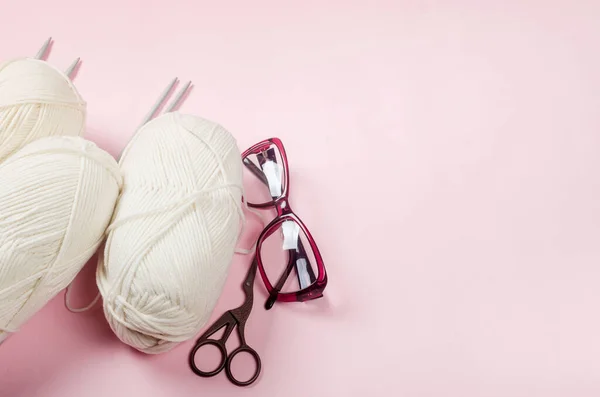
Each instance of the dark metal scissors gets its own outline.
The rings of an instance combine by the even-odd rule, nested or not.
[[[189,364],[194,373],[203,377],[211,377],[216,375],[224,369],[229,380],[234,384],[238,386],[246,386],[252,384],[259,376],[261,369],[261,361],[257,352],[246,343],[245,338],[245,324],[250,315],[253,305],[253,287],[258,263],[256,257],[252,263],[242,286],[246,296],[244,303],[237,308],[226,312],[208,328],[202,336],[197,341],[189,356]],[[248,353],[254,358],[256,365],[256,370],[252,377],[246,381],[240,381],[235,378],[231,370],[231,364],[236,355],[243,352]],[[201,347],[206,345],[211,345],[217,347],[221,353],[221,361],[218,367],[212,371],[203,371],[198,368],[195,362],[195,357]],[[236,325],[240,342],[240,346],[229,354],[226,348],[226,342]],[[224,327],[226,327],[223,336],[219,339],[213,339],[209,337]]]

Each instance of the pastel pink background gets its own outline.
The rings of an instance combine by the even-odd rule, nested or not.
[[[263,311],[264,288],[257,282],[258,302],[248,325],[247,338],[263,359],[263,374],[252,388],[236,389],[221,375],[211,379],[196,378],[186,366],[191,342],[161,356],[145,356],[120,343],[107,326],[99,306],[79,316],[65,311],[62,293],[0,347],[0,397],[232,396],[544,396],[600,396],[600,23],[600,3],[589,1],[317,1],[287,2],[263,0],[246,1],[70,0],[0,0],[0,59],[34,54],[49,34],[56,40],[49,62],[64,68],[78,55],[85,61],[75,82],[89,103],[88,138],[117,155],[170,78],[192,79],[196,87],[181,110],[220,122],[237,137],[241,150],[265,137],[278,136],[285,142],[292,170],[292,204],[318,240],[331,278],[324,300],[303,304],[280,304],[269,312]],[[239,286],[250,258],[237,256],[214,317],[241,301]],[[82,303],[96,292],[90,264],[75,285],[75,300]]]

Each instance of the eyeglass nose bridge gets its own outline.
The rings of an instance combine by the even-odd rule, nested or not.
[[[279,217],[283,215],[289,214],[293,214],[294,213],[292,209],[286,196],[284,195],[275,200],[273,204],[277,212],[277,216]]]

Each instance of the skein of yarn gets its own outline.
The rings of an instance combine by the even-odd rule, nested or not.
[[[50,136],[81,136],[84,130],[86,111],[86,104],[66,74],[44,61],[30,58],[24,58],[6,62],[0,65],[0,162],[25,145],[40,138]]]
[[[93,254],[103,239],[106,228],[110,222],[115,204],[122,184],[122,178],[117,164],[113,157],[92,143],[78,137],[45,137],[28,144],[0,165],[0,265],[0,341],[6,338],[10,332],[14,332],[61,290],[67,286]]]
[[[143,352],[153,354],[168,351],[179,343],[193,338],[208,320],[221,293],[234,252],[243,216],[241,204],[242,190],[242,176],[241,155],[234,137],[220,125],[198,117],[176,113],[167,113],[145,124],[126,147],[120,162],[124,185],[109,232],[104,252],[99,259],[97,271],[97,283],[103,299],[104,313],[112,329],[121,341]]]

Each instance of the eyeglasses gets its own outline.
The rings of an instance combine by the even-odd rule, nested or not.
[[[276,301],[289,302],[297,301],[301,302],[322,297],[327,283],[327,276],[323,260],[316,244],[307,228],[301,220],[292,210],[289,204],[289,171],[286,153],[281,140],[277,138],[271,138],[254,145],[243,153],[245,200],[250,208],[265,210],[271,209],[276,211],[276,217],[267,225],[258,238],[256,248],[256,258],[261,277],[269,294],[265,307],[268,311]]]

